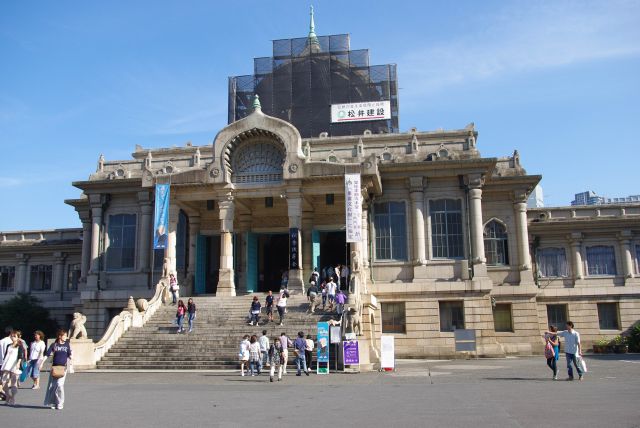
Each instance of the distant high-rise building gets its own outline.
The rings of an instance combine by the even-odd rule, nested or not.
[[[625,197],[610,198],[598,195],[592,191],[587,191],[576,194],[574,199],[571,203],[572,206],[583,205],[604,205],[608,204],[631,203],[640,203],[640,195],[632,195]]]
[[[398,90],[396,64],[369,65],[369,49],[350,50],[350,36],[346,34],[326,36],[316,36],[312,7],[309,33],[307,37],[273,41],[273,57],[254,58],[254,75],[234,76],[229,78],[228,113],[228,123],[247,117],[253,110],[252,105],[254,93],[259,96],[261,107],[264,113],[287,121],[296,127],[303,138],[317,137],[325,132],[330,136],[361,135],[366,129],[375,134],[384,133],[397,133],[399,125],[398,108]]]
[[[542,187],[538,184],[531,193],[527,201],[527,208],[540,208],[544,207],[544,200],[543,191]]]

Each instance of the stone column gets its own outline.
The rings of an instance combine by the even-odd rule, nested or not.
[[[301,249],[302,245],[301,238],[302,216],[302,198],[300,195],[288,196],[287,201],[289,224],[289,228],[297,228],[297,236],[290,236],[290,247],[292,239],[297,239],[297,245],[298,253],[296,259],[298,262],[298,268],[292,268],[291,266],[292,254],[289,255],[289,260],[290,266],[289,273],[288,288],[291,290],[302,290],[304,293],[304,287],[303,272],[301,264],[302,257],[302,253]]]
[[[197,240],[200,232],[201,218],[197,215],[189,216],[189,248],[187,272],[187,277],[186,282],[192,289],[193,292],[195,286],[196,264]]]
[[[87,289],[92,290],[97,290],[100,271],[100,245],[103,210],[102,211],[101,196],[99,195],[90,195],[91,209],[91,235],[90,258],[90,268],[87,280]]]
[[[91,259],[92,226],[90,216],[88,211],[84,211],[86,212],[79,213],[81,218],[83,228],[82,243],[81,266],[81,274],[80,283],[86,283],[90,267]]]
[[[474,265],[479,264],[485,264],[486,260],[484,250],[483,225],[482,212],[482,185],[484,184],[484,180],[482,176],[478,174],[474,174],[468,176],[469,184],[469,209],[471,229],[471,247],[473,251],[472,261]]]
[[[16,293],[25,293],[29,292],[28,287],[28,278],[29,274],[28,269],[28,265],[29,255],[18,253],[17,252],[16,257],[18,261],[18,266],[16,274],[15,283],[15,289]]]
[[[633,236],[631,230],[622,230],[619,235],[619,242],[620,252],[622,259],[623,275],[624,273],[625,280],[628,279],[634,278],[634,271],[632,255],[631,250],[631,240]]]
[[[579,280],[581,280],[584,278],[582,257],[581,248],[582,234],[578,232],[579,233],[573,233],[569,235],[569,244],[570,242],[573,264],[572,268],[573,272],[574,283]]]
[[[424,217],[424,196],[423,177],[410,177],[409,181],[413,226],[413,249],[414,263],[417,265],[422,265],[426,264]],[[363,213],[367,214],[363,206]],[[367,248],[363,246],[363,251]]]
[[[64,291],[64,281],[65,277],[64,272],[65,261],[67,256],[61,252],[54,252],[54,265],[52,275],[52,292],[61,293]]]
[[[216,295],[219,296],[236,296],[233,264],[233,226],[235,207],[232,195],[227,197],[225,200],[221,200],[218,204],[219,208],[219,218],[221,222],[221,244],[219,278]]]
[[[177,227],[180,208],[173,200],[169,207],[169,214],[167,246],[165,252],[165,258],[167,265],[167,274],[174,273],[177,278],[176,263],[176,254],[177,232]]]
[[[313,266],[313,241],[312,237],[313,229],[313,211],[303,211],[302,218],[302,270],[310,274],[315,266]]]
[[[518,195],[514,204],[514,211],[517,235],[518,253],[518,259],[520,274],[520,283],[521,285],[533,283],[533,275],[531,267],[531,260],[529,248],[528,226],[526,213],[527,209],[526,199],[526,195]]]
[[[152,236],[151,234],[152,230],[151,221],[152,221],[153,209],[149,192],[144,191],[142,192],[138,192],[138,200],[141,206],[140,231],[140,241],[139,241],[137,258],[138,260],[137,265],[140,272],[146,273],[150,272],[150,256]]]

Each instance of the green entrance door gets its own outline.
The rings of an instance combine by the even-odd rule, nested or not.
[[[250,232],[246,232],[246,266],[245,273],[246,271],[246,284],[247,292],[255,292],[258,287],[258,272],[259,268],[258,259],[258,238],[257,234]]]

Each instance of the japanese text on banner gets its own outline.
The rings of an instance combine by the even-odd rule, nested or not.
[[[360,174],[345,174],[345,213],[346,235],[346,242],[360,242],[362,239],[362,227],[361,223],[362,219],[361,182]]]

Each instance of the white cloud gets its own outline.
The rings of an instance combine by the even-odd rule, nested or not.
[[[461,85],[516,73],[534,71],[576,63],[617,57],[636,56],[640,54],[640,26],[636,23],[640,12],[640,2],[622,1],[601,2],[522,2],[501,11],[497,14],[476,17],[474,21],[477,25],[466,33],[442,43],[431,45],[407,55],[400,62],[402,86],[412,88],[402,98],[412,98],[456,85]]]
[[[0,188],[3,188],[16,187],[21,185],[24,184],[24,181],[18,178],[6,177],[0,177]]]

